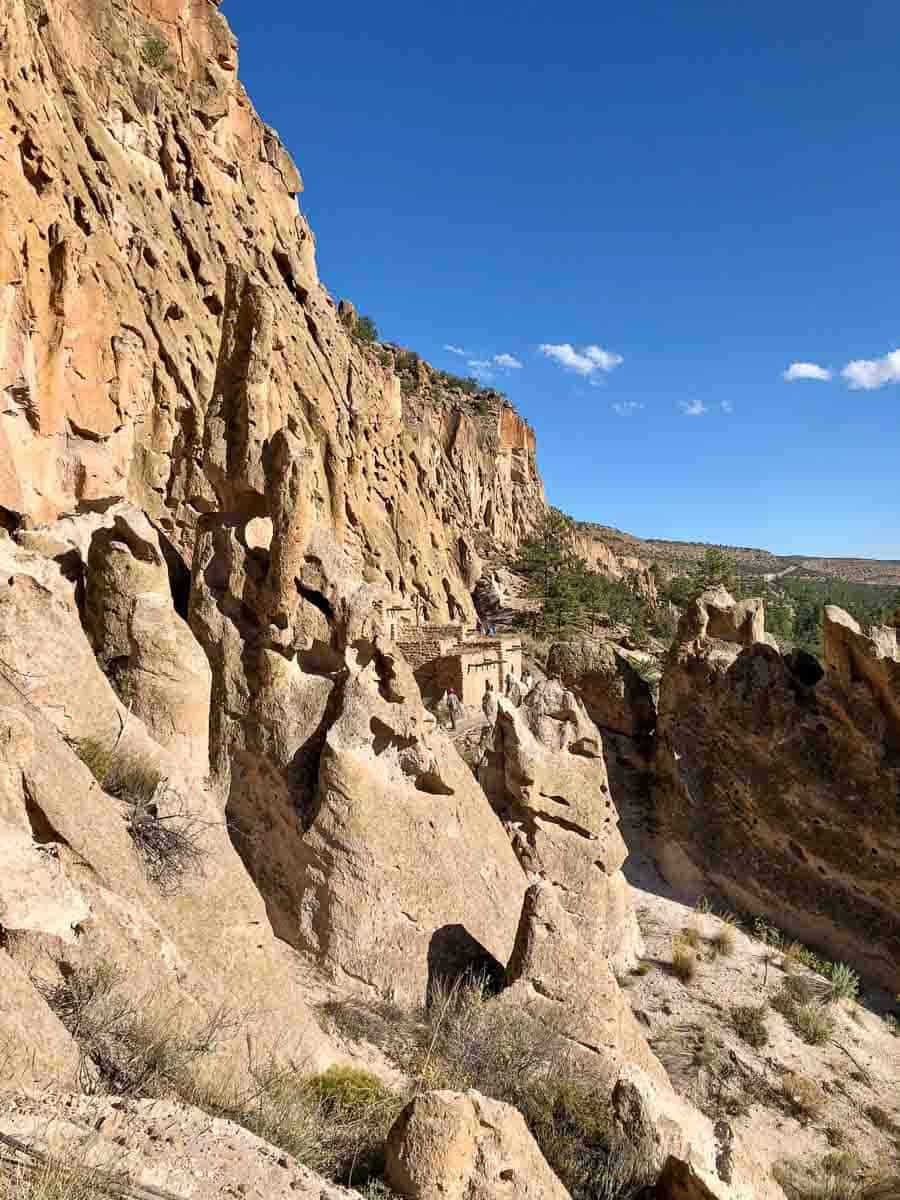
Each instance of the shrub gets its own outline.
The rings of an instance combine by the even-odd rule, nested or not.
[[[166,894],[178,891],[186,874],[193,872],[201,873],[206,855],[202,842],[203,823],[190,814],[179,797],[172,813],[160,814],[159,799],[174,794],[166,790],[166,781],[156,767],[141,756],[121,750],[108,750],[100,742],[88,739],[79,745],[78,754],[105,792],[127,804],[126,826],[149,879]]]
[[[815,1001],[809,1001],[796,1007],[793,1024],[795,1029],[807,1044],[816,1045],[824,1045],[832,1038],[835,1028],[835,1020],[833,1015],[825,1004]]]
[[[782,1091],[791,1108],[799,1115],[807,1119],[816,1118],[821,1112],[825,1103],[825,1097],[821,1088],[814,1080],[794,1072],[787,1072],[782,1080]]]
[[[754,1048],[760,1048],[768,1044],[769,1038],[765,1017],[768,1007],[766,1003],[758,1005],[736,1006],[731,1008],[731,1015],[732,1025],[741,1038]]]
[[[802,963],[802,953],[804,948],[800,942],[796,940],[792,940],[784,949],[783,967],[786,973],[791,974],[795,972]]]
[[[832,1001],[845,1000],[853,1000],[859,992],[859,977],[850,967],[842,963],[836,963],[831,966],[829,975],[830,983],[829,993]]]
[[[672,970],[676,977],[684,984],[691,982],[696,975],[698,963],[697,956],[693,949],[682,938],[675,936],[672,941]]]
[[[838,1149],[843,1147],[847,1144],[848,1137],[846,1129],[841,1126],[832,1124],[825,1127],[825,1135],[829,1145]]]
[[[138,1096],[183,1095],[194,1086],[197,1062],[213,1052],[219,1039],[235,1030],[240,1021],[224,1006],[214,1011],[203,1025],[187,1034],[169,1012],[153,1012],[147,1000],[136,1000],[120,990],[125,974],[114,964],[101,960],[92,966],[69,971],[57,982],[36,981],[36,987],[77,1043],[81,1058],[79,1074],[83,1087],[93,1089],[98,1082],[115,1094]]]
[[[377,327],[373,319],[367,315],[358,316],[353,332],[355,337],[362,342],[371,343],[378,342],[379,336]]]
[[[219,1114],[228,1117],[287,1152],[308,1167],[346,1183],[365,1183],[378,1178],[383,1170],[383,1147],[387,1134],[407,1099],[406,1094],[392,1091],[367,1071],[354,1068],[334,1067],[321,1074],[304,1075],[271,1060],[252,1068],[252,1084],[247,1092],[217,1106]]]
[[[30,1148],[26,1153],[20,1154],[18,1163],[0,1161],[0,1200],[100,1200],[127,1195],[127,1177],[89,1168],[76,1162],[50,1158]]]
[[[363,1113],[389,1099],[392,1094],[378,1078],[365,1070],[349,1067],[334,1066],[322,1073],[309,1078],[309,1085],[313,1093],[326,1110],[353,1115]]]
[[[141,47],[141,59],[149,66],[158,70],[164,70],[168,65],[167,60],[170,47],[166,40],[157,36],[149,36],[144,41]]]

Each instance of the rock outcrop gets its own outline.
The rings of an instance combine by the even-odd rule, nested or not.
[[[501,697],[493,740],[480,769],[480,778],[492,805],[507,827],[514,850],[529,878],[551,884],[573,921],[583,944],[610,958],[620,970],[634,965],[642,943],[621,869],[627,852],[618,827],[618,818],[611,798],[600,736],[575,695],[556,680],[540,681],[518,709]]]
[[[513,1196],[525,1200],[568,1200],[569,1194],[549,1168],[518,1110],[473,1091],[462,1093],[437,1091],[424,1093],[411,1101],[394,1125],[387,1143],[386,1179],[395,1192],[412,1200],[508,1200]]]
[[[234,1123],[171,1101],[91,1096],[70,1097],[61,1112],[58,1097],[30,1094],[6,1101],[0,1114],[0,1133],[22,1148],[6,1143],[3,1154],[14,1180],[17,1164],[25,1187],[27,1165],[37,1165],[44,1154],[83,1169],[99,1188],[104,1182],[119,1183],[127,1177],[130,1193],[146,1196],[190,1196],[192,1200],[219,1200],[224,1196],[263,1196],[268,1200],[353,1200],[360,1193],[332,1185],[281,1150]]]
[[[122,703],[99,667],[79,619],[74,583],[63,578],[55,561],[16,547],[4,533],[0,538],[0,739],[4,748],[0,782],[0,1044],[15,1046],[13,1054],[0,1054],[4,1082],[73,1082],[80,1049],[45,1002],[46,988],[104,961],[121,970],[127,993],[140,1010],[167,1011],[171,1022],[188,1031],[202,1027],[222,1005],[245,1017],[246,1033],[260,1049],[277,1044],[313,1063],[331,1061],[334,1053],[297,991],[302,965],[286,945],[274,937],[261,898],[233,849],[219,800],[198,783],[193,769],[154,740],[139,717]],[[95,761],[98,748],[140,768],[143,776],[162,782],[153,798],[161,816],[196,839],[196,869],[185,874],[179,888],[163,888],[149,874],[131,834],[128,803],[104,792],[76,751]],[[222,1048],[222,1064],[239,1071],[247,1064],[243,1038]]]
[[[131,1007],[156,1011],[187,1036],[228,1010],[241,1036],[217,1048],[217,1066],[239,1081],[269,1059],[315,1070],[340,1056],[311,1015],[324,990],[420,1005],[437,977],[481,971],[557,1020],[619,1087],[630,1070],[661,1108],[660,1152],[677,1142],[697,1171],[715,1174],[715,1141],[706,1121],[675,1098],[620,995],[611,966],[631,966],[641,942],[621,867],[625,857],[598,732],[578,698],[558,681],[540,683],[518,709],[502,699],[479,785],[428,711],[392,636],[402,620],[470,622],[484,565],[512,552],[545,509],[532,431],[498,395],[468,391],[401,348],[363,342],[351,305],[339,311],[317,279],[313,236],[296,203],[302,180],[275,133],[258,118],[236,78],[237,47],[216,2],[190,0],[0,0],[0,394],[0,1069],[16,1083],[95,1083],[102,1066],[53,994],[84,974],[116,964]],[[472,1097],[416,1100],[392,1145],[399,1189],[462,1187],[461,1196],[563,1196],[516,1113]],[[237,1172],[234,1190],[338,1195],[314,1178],[254,1140],[246,1147],[252,1170],[229,1161],[235,1130],[175,1112],[185,1162],[210,1155],[196,1195],[212,1194],[211,1171]],[[135,1101],[114,1108],[95,1098],[68,1106],[128,1144],[153,1180],[179,1182],[152,1142],[155,1117]],[[757,614],[734,615],[717,599],[694,634],[754,648]],[[187,829],[191,869],[164,876],[145,839]],[[565,1009],[564,988],[585,989],[588,1010]],[[129,764],[138,797],[109,771]],[[20,1131],[45,1114],[24,1108]]]
[[[856,966],[866,978],[897,990],[900,955],[900,894],[895,866],[900,854],[898,723],[900,668],[896,628],[883,626],[866,633],[843,611],[828,607],[824,619],[825,669],[804,653],[781,656],[764,634],[761,601],[736,603],[720,591],[705,595],[686,611],[660,686],[654,814],[658,822],[659,863],[668,879],[688,893],[719,892],[739,909],[763,915],[788,933]]]
[[[548,675],[557,677],[579,697],[590,717],[602,731],[609,731],[631,738],[639,738],[654,731],[656,721],[656,689],[638,668],[644,661],[653,662],[610,642],[598,640],[583,640],[579,642],[560,642],[551,646],[547,663]]]
[[[410,668],[397,659],[388,672],[382,658],[350,676],[342,688],[337,719],[328,732],[320,763],[315,810],[293,863],[299,920],[298,942],[322,964],[406,1003],[424,1001],[429,985],[444,977],[500,973],[511,951],[526,880],[500,824],[470,772],[419,700]]]
[[[612,1087],[626,1066],[638,1067],[660,1086],[669,1087],[665,1072],[650,1051],[605,955],[585,942],[552,887],[537,882],[528,887],[513,953],[507,966],[506,981],[511,995],[571,1044],[575,1057]]]

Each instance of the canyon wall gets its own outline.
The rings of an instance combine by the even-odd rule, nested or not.
[[[720,893],[740,911],[762,915],[782,931],[854,966],[867,979],[896,991],[900,988],[900,895],[896,866],[900,852],[900,656],[896,627],[878,627],[865,632],[841,609],[826,607],[824,623],[825,667],[803,652],[782,656],[765,633],[762,601],[735,602],[722,589],[705,594],[686,610],[660,684],[655,762],[654,814],[658,825],[658,857],[666,877],[689,894]]]
[[[296,1072],[354,1058],[317,1016],[326,996],[421,1006],[438,982],[482,973],[561,1035],[602,1083],[625,1091],[632,1113],[653,1129],[655,1164],[684,1163],[700,1194],[740,1200],[781,1194],[751,1155],[731,1154],[731,1135],[676,1095],[620,989],[612,966],[628,969],[641,948],[599,734],[574,696],[554,680],[541,682],[520,711],[502,700],[480,784],[423,700],[391,633],[402,615],[440,623],[474,619],[471,594],[486,562],[512,551],[545,510],[531,429],[499,395],[468,390],[401,348],[363,342],[317,280],[313,236],[296,203],[302,180],[276,135],[255,113],[236,77],[237,45],[211,0],[0,0],[0,567],[0,1083],[99,1088],[104,1078],[61,996],[116,963],[133,1008],[153,1004],[183,1035],[215,1042],[228,1077],[249,1077],[268,1056]],[[208,1032],[227,1010],[232,1037]]]
[[[470,403],[404,401],[389,356],[350,337],[316,274],[314,237],[296,202],[302,179],[275,132],[258,118],[237,78],[237,45],[217,7],[206,0],[141,0],[122,9],[108,0],[27,5],[21,0],[1,0],[0,55],[7,86],[0,98],[0,168],[3,178],[0,277],[0,505],[10,528],[127,497],[145,511],[188,567],[202,521],[213,512],[235,523],[269,515],[266,497],[267,449],[280,429],[290,435],[304,520],[343,545],[354,572],[402,597],[418,593],[432,619],[473,614],[469,593],[479,566],[472,544],[473,525],[506,547],[514,544],[544,506],[531,434],[511,408],[501,409],[492,432]]]

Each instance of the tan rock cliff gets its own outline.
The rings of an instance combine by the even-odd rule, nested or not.
[[[898,707],[900,703],[900,655],[895,628],[877,628],[865,633],[842,609],[825,609],[825,671],[806,654],[784,657],[768,643],[760,600],[737,604],[722,591],[706,594],[686,611],[661,682],[656,760],[655,814],[659,822],[659,860],[668,879],[697,894],[716,888],[744,911],[763,914],[787,933],[855,966],[867,978],[896,990],[899,985],[900,937],[897,862],[900,855],[900,828],[896,800],[900,783]]]

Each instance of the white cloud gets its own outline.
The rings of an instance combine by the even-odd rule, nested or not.
[[[873,390],[891,383],[900,382],[900,349],[896,349],[878,360],[853,360],[840,372],[852,390]]]
[[[506,353],[494,355],[493,360],[495,366],[505,369],[522,369],[523,363],[510,354]]]
[[[556,362],[565,369],[573,371],[586,378],[590,378],[596,371],[610,372],[625,361],[622,356],[608,351],[596,345],[589,345],[579,351],[569,343],[557,344],[545,344],[538,347],[540,353]]]
[[[701,400],[692,400],[690,401],[681,401],[680,406],[684,415],[690,417],[701,416],[707,414],[709,410]]]
[[[725,400],[721,402],[720,407],[723,412],[727,414],[730,414],[734,412],[734,408],[733,403],[729,400]]]
[[[784,380],[788,382],[804,380],[829,381],[832,377],[831,371],[814,363],[806,362],[793,362],[783,373]]]
[[[443,347],[444,350],[456,355],[464,357],[468,356],[468,351],[451,344],[445,344]]]
[[[467,359],[467,365],[472,368],[478,370],[489,370],[493,364],[491,360]]]
[[[634,401],[613,402],[612,408],[618,415],[627,417],[644,408],[644,404]]]

